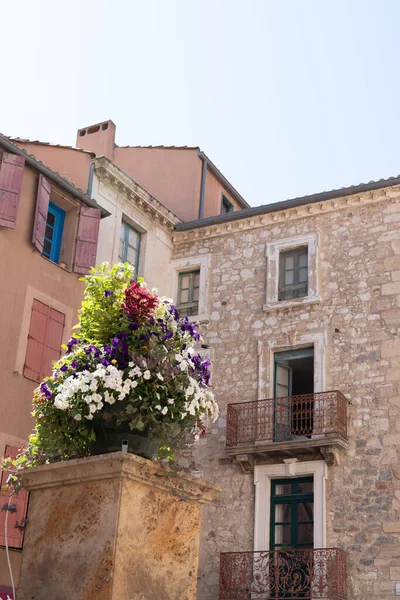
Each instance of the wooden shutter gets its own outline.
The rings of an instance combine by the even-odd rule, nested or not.
[[[7,534],[8,547],[12,548],[22,548],[23,538],[23,532],[14,526],[18,523],[20,524],[22,520],[26,518],[29,493],[25,490],[21,489],[18,494],[12,496],[11,500],[11,504],[15,504],[17,509],[15,513],[8,511]],[[2,471],[0,485],[0,509],[9,501],[10,491],[1,491],[2,488],[6,483],[8,476],[8,471]],[[0,545],[5,546],[5,523],[6,511],[0,511]],[[20,450],[18,447],[6,446],[4,458],[15,458]]]
[[[0,169],[0,226],[14,229],[16,226],[16,221],[25,163],[25,158],[13,154],[3,153]]]
[[[65,315],[51,308],[35,299],[32,306],[31,320],[24,368],[24,376],[35,381],[40,381],[46,376],[51,375],[52,371],[52,362],[58,360],[61,355],[61,347]]]
[[[49,181],[42,175],[40,175],[39,180],[36,205],[35,217],[32,242],[35,247],[42,253],[44,244],[45,232],[48,213],[48,209],[50,197],[51,186]]]
[[[78,233],[75,256],[74,272],[86,274],[89,273],[91,267],[95,266],[101,210],[100,209],[90,208],[82,206],[80,213]]]

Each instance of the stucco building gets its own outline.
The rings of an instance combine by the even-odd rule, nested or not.
[[[71,328],[77,321],[77,313],[82,298],[83,284],[78,280],[95,262],[100,219],[109,213],[68,181],[0,135],[0,278],[1,282],[0,341],[0,377],[1,381],[0,402],[0,456],[14,455],[27,440],[34,426],[30,414],[33,391],[44,376],[51,374],[52,362],[61,356],[61,344],[67,342]],[[17,512],[9,515],[8,537],[14,571],[18,575],[23,529],[14,528],[25,517],[27,498],[23,492],[16,497]],[[0,547],[0,596],[10,583],[4,550]],[[5,544],[5,511],[0,511],[0,546]],[[1,508],[8,500],[8,493],[0,493]],[[1,486],[7,475],[3,472]]]

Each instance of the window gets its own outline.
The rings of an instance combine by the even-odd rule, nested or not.
[[[45,304],[34,299],[32,307],[31,318],[24,368],[24,376],[35,381],[40,381],[46,376],[51,375],[52,371],[52,363],[60,358],[62,340],[65,318],[64,314],[51,308]]]
[[[118,256],[119,262],[123,263],[128,262],[134,266],[136,276],[138,275],[140,244],[140,238],[141,234],[126,222],[122,221],[121,227],[119,252]]]
[[[65,217],[65,211],[64,211],[56,205],[50,202],[48,207],[48,211],[45,232],[43,250],[42,254],[55,263],[59,262],[60,253]]]
[[[233,204],[223,195],[222,197],[221,210],[221,214],[227,214],[233,212],[234,210]]]
[[[278,297],[279,301],[308,296],[308,246],[302,247],[293,249],[286,251],[280,253],[279,260],[279,293]]]
[[[314,530],[314,495],[313,476],[304,478],[292,479],[277,479],[271,481],[271,514],[270,537],[270,550],[299,549],[308,549],[313,548]]]
[[[177,307],[181,316],[188,316],[197,315],[199,310],[199,300],[200,278],[200,270],[197,270],[189,272],[179,273],[178,294],[178,300]]]
[[[319,237],[317,233],[310,234],[275,240],[266,244],[267,270],[266,301],[263,308],[267,311],[275,310],[318,302],[321,300],[319,293],[318,242]]]
[[[18,493],[12,497],[11,504],[16,505],[16,512],[8,512],[7,529],[7,543],[10,548],[21,549],[23,544],[24,528],[24,519],[26,518],[28,501],[28,492],[22,488]],[[0,475],[0,508],[9,502],[10,491],[2,491],[3,486],[5,485],[8,477],[8,471],[3,471]],[[6,511],[0,511],[0,545],[5,547],[5,523]],[[19,448],[6,445],[5,450],[4,458],[15,458],[19,452]]]

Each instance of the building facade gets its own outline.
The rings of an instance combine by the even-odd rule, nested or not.
[[[223,491],[217,503],[206,508],[201,545],[198,600],[294,598],[363,600],[372,598],[391,599],[400,580],[400,480],[398,447],[400,439],[400,336],[400,180],[388,181],[272,205],[208,221],[178,225],[174,238],[174,261],[192,260],[192,268],[201,268],[201,261],[208,261],[208,274],[205,300],[203,340],[213,354],[212,384],[221,409],[220,419],[181,460],[184,466],[218,482]]]
[[[62,177],[0,135],[0,277],[1,282],[0,341],[0,378],[1,382],[0,401],[0,456],[13,456],[26,443],[34,424],[30,415],[33,392],[42,378],[52,373],[52,362],[61,356],[61,345],[67,342],[73,325],[77,322],[77,312],[82,300],[83,283],[78,280],[95,262],[100,219],[109,213]],[[8,541],[14,573],[18,576],[23,536],[23,519],[26,513],[27,497],[22,491],[16,498],[17,512],[8,516]],[[9,588],[10,582],[4,550],[5,540],[5,511],[0,511],[0,593]],[[8,500],[9,494],[0,492],[1,508]],[[6,476],[3,472],[1,486],[5,484]]]

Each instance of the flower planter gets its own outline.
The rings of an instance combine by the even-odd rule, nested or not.
[[[135,454],[144,458],[152,459],[156,456],[160,446],[160,442],[157,439],[150,437],[148,433],[135,430],[126,429],[122,427],[117,428],[113,427],[108,428],[104,423],[94,423],[93,426],[96,436],[96,440],[93,447],[93,454],[104,454],[110,452],[125,450],[129,453]]]

